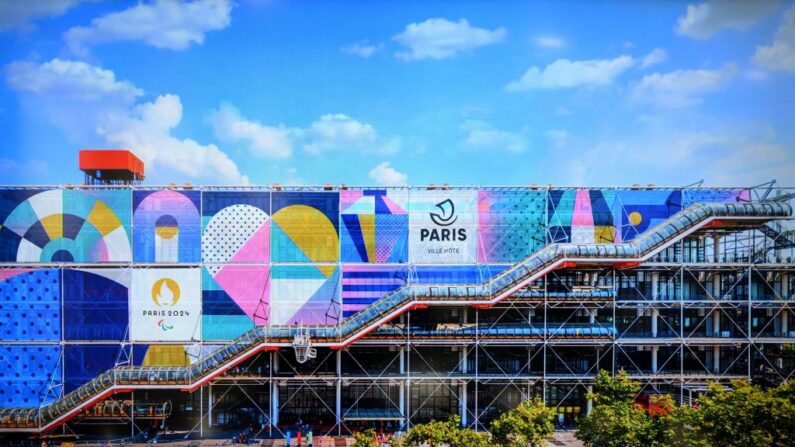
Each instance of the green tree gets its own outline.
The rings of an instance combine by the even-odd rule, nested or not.
[[[700,408],[697,413],[698,428],[710,444],[731,447],[759,447],[792,445],[795,439],[795,387],[789,383],[779,387],[764,390],[745,381],[738,380],[732,382],[729,389],[717,384],[710,384],[708,393],[699,399]]]
[[[693,410],[687,407],[677,407],[670,396],[652,396],[647,410],[633,401],[642,387],[639,383],[631,380],[624,371],[620,371],[614,379],[607,371],[600,371],[597,376],[594,392],[587,397],[594,399],[594,407],[591,414],[581,419],[576,434],[588,447],[661,447],[665,446],[688,447],[697,447],[706,446],[702,436],[694,430],[698,423]]]
[[[491,432],[496,444],[505,447],[538,447],[546,445],[545,441],[553,436],[555,410],[547,407],[541,400],[533,399],[524,402],[514,409],[500,415],[491,425]]]
[[[353,447],[379,447],[379,444],[376,439],[376,432],[372,427],[363,431],[359,432],[353,434],[354,440]]]
[[[587,397],[594,400],[595,404],[604,404],[609,405],[615,403],[621,403],[632,402],[641,389],[641,384],[630,379],[628,374],[622,368],[618,373],[614,379],[608,371],[600,370],[597,375],[593,393]]]
[[[461,420],[459,416],[455,415],[450,417],[447,421],[434,421],[424,424],[419,424],[412,427],[401,441],[403,446],[410,447],[416,447],[426,445],[430,447],[440,447],[444,446],[455,447],[490,447],[490,436],[486,433],[479,433],[469,428],[461,428]]]

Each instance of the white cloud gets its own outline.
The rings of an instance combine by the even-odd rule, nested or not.
[[[79,61],[54,59],[50,61],[40,64],[24,61],[13,62],[6,67],[7,82],[13,89],[39,94],[55,95],[56,97],[81,101],[93,101],[111,98],[126,103],[132,102],[136,97],[143,95],[143,91],[127,81],[117,81],[114,72]]]
[[[542,69],[534,66],[527,70],[520,79],[511,82],[505,87],[509,91],[527,91],[537,89],[548,89],[569,88],[587,85],[604,85],[609,84],[619,75],[633,66],[636,62],[631,56],[623,55],[614,59],[608,60],[593,60],[573,61],[566,59],[558,59]]]
[[[347,152],[381,154],[391,154],[399,151],[401,144],[400,137],[387,137],[380,135],[373,125],[359,121],[341,113],[323,115],[306,127],[288,127],[283,124],[268,125],[243,117],[235,107],[228,103],[222,103],[217,109],[212,111],[208,119],[213,128],[215,136],[221,141],[231,143],[246,143],[251,154],[258,157],[265,157],[273,159],[285,159],[290,157],[294,147],[299,147],[311,154],[317,155],[328,152]]]
[[[407,184],[407,175],[398,171],[391,167],[389,161],[384,161],[369,171],[369,178],[380,185],[389,186],[401,186]]]
[[[565,46],[565,41],[560,38],[552,36],[542,36],[535,39],[536,46],[547,48],[559,48]]]
[[[8,0],[0,2],[0,32],[15,29],[26,31],[33,27],[31,21],[39,18],[48,17],[53,17],[61,15],[84,0]]]
[[[744,30],[755,24],[765,16],[775,10],[779,4],[778,0],[755,0],[751,1],[721,0],[714,0],[696,5],[688,5],[685,15],[678,19],[676,30],[678,34],[697,39],[708,39],[721,30],[728,29]]]
[[[355,151],[363,153],[396,153],[399,149],[402,141],[397,137],[382,137],[372,125],[358,121],[344,114],[325,114],[307,128],[291,130],[293,137],[308,152],[314,154],[331,151]]]
[[[496,150],[514,153],[523,152],[526,148],[527,132],[525,128],[519,133],[514,133],[500,130],[485,122],[474,120],[468,120],[459,125],[459,130],[465,133],[464,138],[461,143],[464,148],[487,151]]]
[[[235,107],[228,103],[224,103],[210,114],[209,120],[212,125],[215,136],[220,140],[226,142],[246,142],[250,153],[255,156],[276,159],[282,159],[290,157],[292,150],[292,143],[288,129],[281,125],[276,127],[266,126],[258,122],[245,119]]]
[[[368,58],[379,52],[384,49],[383,43],[372,44],[367,41],[368,40],[364,40],[341,48],[341,51],[346,54],[357,56],[363,58]]]
[[[664,62],[667,58],[667,53],[664,49],[656,48],[642,58],[640,62],[640,68],[644,69],[657,64]]]
[[[501,27],[494,30],[490,30],[471,26],[467,20],[461,19],[456,23],[443,18],[433,18],[420,23],[410,23],[403,32],[393,37],[394,41],[408,49],[408,51],[396,53],[396,57],[408,61],[426,59],[446,59],[455,57],[464,52],[480,47],[499,43],[506,37],[507,31]]]
[[[777,31],[774,40],[770,45],[764,46],[758,46],[752,60],[755,64],[768,69],[795,72],[795,5],[785,13],[784,19]]]
[[[631,86],[630,99],[636,102],[647,102],[658,106],[672,108],[691,106],[702,102],[701,95],[718,90],[731,80],[737,72],[736,64],[727,64],[716,70],[679,70],[663,74],[656,73],[645,76]]]
[[[78,54],[84,53],[89,46],[118,41],[139,41],[154,47],[173,50],[184,50],[195,44],[203,43],[206,32],[226,28],[230,23],[230,14],[233,4],[227,0],[197,0],[190,2],[181,2],[166,0],[158,0],[153,3],[140,3],[123,11],[112,13],[93,19],[88,27],[73,27],[65,33],[64,38],[71,49]]]
[[[46,63],[14,62],[5,67],[8,86],[20,92],[24,103],[29,103],[31,108],[44,115],[74,141],[84,144],[89,141],[104,145],[127,148],[135,152],[146,163],[148,180],[164,182],[199,181],[222,183],[248,183],[247,177],[241,174],[236,164],[214,144],[204,145],[189,138],[179,139],[172,134],[182,119],[182,105],[179,96],[168,94],[162,95],[150,102],[138,102],[144,92],[127,81],[118,81],[112,71],[77,61],[55,59]]]

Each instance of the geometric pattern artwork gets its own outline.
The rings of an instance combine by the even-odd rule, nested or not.
[[[128,262],[132,259],[129,239],[130,227],[130,190],[86,190],[56,189],[50,190],[2,189],[0,193],[0,262]]]
[[[477,259],[477,251],[478,195],[475,189],[469,190],[419,190],[411,192],[409,205],[410,219],[409,224],[410,258],[413,263],[475,263]]]
[[[339,320],[340,309],[339,282],[340,273],[337,265],[308,265],[281,265],[273,266],[271,271],[270,292],[270,325],[295,324],[333,324]]]
[[[201,297],[201,270],[197,268],[137,268],[132,270],[132,286],[130,298],[130,330],[129,337],[131,341],[176,342],[197,340],[200,336]]]
[[[199,212],[201,197],[200,191],[182,191],[167,189],[154,191],[138,190],[133,191],[134,252],[135,262],[168,263],[182,262],[189,263],[200,262],[201,217]]]
[[[396,289],[406,284],[408,280],[408,266],[347,264],[343,266],[342,279],[342,302],[343,318],[347,318]]]
[[[615,191],[610,189],[553,189],[549,191],[547,211],[547,229],[550,243],[611,243],[617,240],[614,219]]]
[[[202,252],[203,262],[211,264],[244,263],[267,263],[270,259],[270,193],[266,191],[207,191],[202,194]]]
[[[269,320],[270,282],[269,267],[265,265],[246,265],[230,264],[223,267],[214,277],[211,273],[210,266],[204,268],[202,274],[202,340],[231,340],[258,325],[267,325]]]
[[[718,190],[710,189],[692,189],[683,191],[683,207],[688,207],[695,203],[717,203],[746,202],[750,201],[750,190],[746,189],[722,189]]]
[[[408,225],[408,214],[406,210],[408,195],[407,190],[401,189],[389,190],[385,189],[347,190],[340,191],[341,235],[341,262],[382,263],[401,263],[407,261]]]
[[[479,242],[478,255],[478,262],[519,262],[544,246],[546,238],[545,228],[546,220],[546,192],[541,190],[479,190],[478,195],[478,238]]]
[[[209,340],[230,340],[257,325],[266,325],[268,321],[269,281],[269,269],[267,265],[258,266],[250,264],[267,264],[270,260],[270,193],[265,191],[209,191],[202,194],[202,255],[205,266],[202,273],[203,320],[203,338]]]
[[[339,194],[335,192],[277,192],[272,193],[271,256],[273,262],[299,262],[304,263],[337,262],[339,258],[339,234],[338,230],[339,212]]]
[[[111,269],[63,269],[64,304],[64,339],[76,341],[121,341],[125,339],[129,321],[129,312],[128,299],[130,284],[130,268],[115,268]]]
[[[57,387],[60,392],[61,376],[61,345],[30,345],[0,345],[0,407],[36,407],[51,402],[55,397],[55,393],[47,393],[51,387]]]
[[[1,269],[0,274],[0,341],[61,341],[61,275],[59,269]]]
[[[682,190],[617,190],[614,213],[614,225],[616,229],[616,242],[625,242],[630,241],[650,228],[678,212],[682,209]]]
[[[115,366],[117,359],[119,359],[121,351],[121,345],[115,344],[104,345],[100,344],[86,344],[82,345],[70,344],[64,347],[64,389],[65,393],[70,392],[93,379],[99,374]]]

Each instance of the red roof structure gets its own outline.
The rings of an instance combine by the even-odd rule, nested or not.
[[[135,154],[128,150],[115,150],[85,149],[79,151],[79,169],[86,174],[86,184],[135,184],[145,179],[144,164]]]

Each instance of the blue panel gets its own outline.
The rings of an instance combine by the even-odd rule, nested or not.
[[[5,269],[0,271],[0,341],[61,341],[61,285],[60,272],[56,269],[42,269],[38,270],[20,269]]]
[[[67,393],[77,388],[81,385],[91,380],[101,373],[114,367],[121,351],[121,345],[67,345],[64,349],[65,380],[64,384],[65,392]]]
[[[34,407],[51,402],[59,390],[61,382],[60,355],[60,345],[1,345],[0,350],[0,407]],[[49,389],[53,389],[54,393],[47,394]]]
[[[124,339],[128,324],[128,297],[129,269],[68,270],[63,271],[64,285],[64,328],[66,340],[119,341]]]

